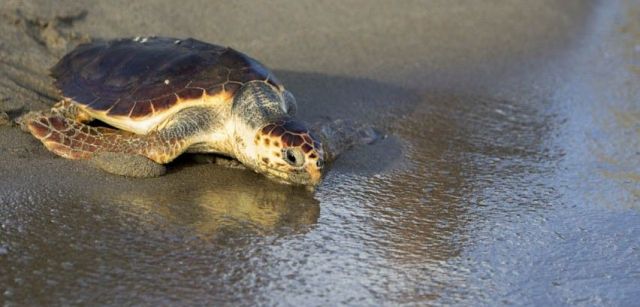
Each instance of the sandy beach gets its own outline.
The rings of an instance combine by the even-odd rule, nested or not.
[[[157,305],[454,305],[574,305],[634,305],[640,297],[640,95],[640,2],[532,1],[322,1],[87,1],[4,0],[0,4],[0,299],[7,305]],[[326,118],[349,118],[373,125],[387,136],[381,141],[349,151],[335,163],[315,193],[275,183],[253,172],[212,163],[195,163],[203,157],[186,156],[169,165],[167,175],[145,180],[108,175],[89,165],[56,157],[12,122],[27,111],[46,109],[60,99],[47,70],[76,45],[93,40],[150,35],[193,38],[242,50],[271,68],[297,98],[300,118],[310,122]]]

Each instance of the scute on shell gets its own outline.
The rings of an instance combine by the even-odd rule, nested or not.
[[[61,59],[52,69],[52,76],[56,79],[55,84],[63,96],[92,110],[106,112],[107,116],[127,116],[134,119],[147,117],[166,110],[181,102],[199,98],[205,95],[214,96],[223,94],[231,98],[243,83],[256,80],[262,80],[281,88],[281,84],[262,64],[246,55],[230,48],[207,43],[193,39],[179,40],[172,38],[151,37],[153,38],[123,39],[108,41],[99,41],[81,45]]]

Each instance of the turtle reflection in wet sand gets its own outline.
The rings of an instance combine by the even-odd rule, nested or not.
[[[52,69],[52,75],[63,99],[50,110],[30,112],[19,120],[22,127],[40,140],[51,151],[65,158],[89,160],[104,170],[125,176],[142,177],[158,176],[164,173],[164,165],[184,152],[213,153],[236,159],[250,169],[281,182],[299,185],[314,186],[320,182],[325,164],[353,145],[371,143],[377,135],[370,127],[354,125],[347,121],[337,120],[318,127],[313,133],[307,125],[293,118],[297,107],[294,97],[272,73],[257,61],[233,49],[191,39],[181,40],[171,38],[151,37],[96,42],[81,45],[61,59]],[[95,118],[113,127],[95,127],[87,124]]]

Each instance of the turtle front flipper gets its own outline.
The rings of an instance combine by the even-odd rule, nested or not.
[[[108,172],[133,177],[151,177],[163,174],[165,170],[158,164],[164,164],[173,160],[182,153],[204,133],[207,126],[201,123],[210,120],[209,116],[214,116],[210,111],[193,108],[197,110],[186,109],[174,115],[164,124],[163,128],[145,135],[140,135],[125,131],[102,127],[94,127],[54,114],[46,114],[30,117],[25,123],[29,131],[44,144],[46,148],[58,155],[71,159],[92,160],[94,165]],[[189,116],[189,120],[184,119]],[[159,165],[148,164],[154,163]]]
[[[29,131],[44,144],[47,149],[60,156],[70,159],[77,159],[88,160],[92,165],[110,173],[131,177],[158,177],[166,172],[166,168],[143,155],[145,144],[152,144],[143,136],[139,136],[123,131],[101,127],[92,127],[64,117],[49,114],[37,117],[33,116],[23,122]]]
[[[325,161],[330,162],[336,159],[340,154],[353,147],[359,145],[371,144],[380,138],[380,134],[374,130],[371,126],[350,121],[339,119],[328,122],[319,123],[315,125],[315,131],[321,139],[323,149],[325,157]]]

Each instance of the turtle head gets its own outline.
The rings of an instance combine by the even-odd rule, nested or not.
[[[324,156],[320,142],[306,127],[303,123],[292,119],[284,119],[265,125],[256,132],[254,140],[257,167],[259,171],[274,179],[294,184],[314,186],[320,182],[324,167]]]
[[[254,81],[243,85],[235,96],[232,109],[234,120],[233,128],[235,151],[236,157],[246,165],[251,167],[256,171],[269,177],[285,183],[309,186],[315,186],[320,182],[324,165],[324,155],[320,141],[307,129],[306,125],[290,117],[292,113],[291,107],[295,107],[292,95],[267,83]]]

